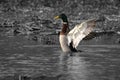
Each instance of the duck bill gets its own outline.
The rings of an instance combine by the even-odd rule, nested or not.
[[[59,19],[60,17],[59,16],[55,16],[54,19]]]

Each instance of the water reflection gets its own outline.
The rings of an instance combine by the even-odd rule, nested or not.
[[[63,56],[60,56],[60,69],[62,74],[64,74],[64,76],[66,79],[67,80],[88,80],[88,76],[90,75],[89,69],[88,71],[87,66],[88,65],[81,57],[77,55],[76,57],[76,55],[72,56],[68,56],[64,55],[64,57],[62,53],[61,55]],[[77,54],[81,54],[79,53],[74,53]]]

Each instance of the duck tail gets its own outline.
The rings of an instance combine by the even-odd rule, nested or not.
[[[73,42],[72,40],[69,46],[69,48],[70,48],[72,52],[77,52],[77,49],[73,47]]]

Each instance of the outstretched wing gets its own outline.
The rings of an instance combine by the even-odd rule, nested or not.
[[[67,36],[68,40],[68,44],[70,44],[72,42],[73,43],[73,47],[76,48],[81,40],[87,36],[93,29],[95,26],[95,19],[91,19],[93,20],[88,20],[84,22],[82,22],[82,23],[77,25],[69,32]]]
[[[103,31],[95,32],[96,31],[92,32],[82,39],[85,40],[90,40],[96,37],[98,37],[106,35],[112,35],[116,33],[113,31]]]

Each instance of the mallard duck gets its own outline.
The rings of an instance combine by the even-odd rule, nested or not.
[[[77,24],[71,31],[69,28],[67,16],[64,14],[60,14],[59,16],[55,16],[54,19],[62,19],[62,28],[59,35],[59,40],[61,48],[63,52],[77,52],[77,47],[82,39],[84,38],[92,32],[94,27],[95,27],[96,22],[100,20],[93,19],[87,20],[79,24]]]

